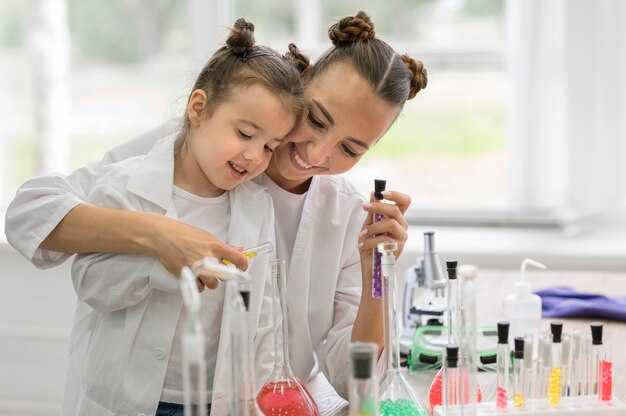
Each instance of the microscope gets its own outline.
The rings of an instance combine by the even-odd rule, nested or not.
[[[417,327],[424,325],[443,325],[444,314],[447,309],[446,291],[447,283],[447,276],[435,249],[434,238],[434,232],[424,232],[424,251],[423,256],[419,258],[417,264],[405,271],[404,276],[403,324],[404,328],[404,337],[412,337]]]

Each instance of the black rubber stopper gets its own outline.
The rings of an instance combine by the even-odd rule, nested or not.
[[[244,305],[247,311],[248,309],[249,311],[250,296],[250,292],[248,291],[242,291],[244,290],[240,291],[240,294],[243,300]]]
[[[524,338],[522,337],[516,337],[514,340],[514,358],[517,359],[523,359],[524,357]]]
[[[385,191],[386,185],[386,180],[375,179],[374,194],[374,198],[378,200],[382,200],[383,198],[382,192]]]
[[[508,343],[508,339],[510,323],[507,321],[501,321],[497,323],[498,339],[498,343],[501,344],[506,344]]]
[[[555,343],[560,343],[562,338],[563,323],[560,321],[554,321],[550,323],[551,329],[554,344]]]
[[[373,360],[370,351],[366,351],[351,351],[351,357],[353,365],[353,374],[354,378],[359,379],[367,379],[372,376],[373,368]]]
[[[446,348],[446,358],[447,366],[450,368],[457,368],[459,347],[455,345],[448,345]]]
[[[457,268],[458,262],[456,261],[446,261],[446,266],[447,270],[448,278],[453,280],[458,278],[457,277]]]
[[[592,344],[595,345],[602,345],[603,341],[603,323],[601,322],[594,322],[590,324],[592,337]]]

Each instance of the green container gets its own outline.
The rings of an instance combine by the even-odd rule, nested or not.
[[[435,370],[441,367],[443,350],[448,343],[448,328],[444,326],[420,326],[415,331],[413,338],[411,352],[408,357],[408,368],[411,373],[422,371]],[[495,371],[497,340],[497,328],[493,326],[478,327],[477,342],[477,348],[479,356],[479,369],[485,371]]]

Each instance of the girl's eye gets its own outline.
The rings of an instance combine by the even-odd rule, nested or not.
[[[253,137],[250,135],[248,135],[243,132],[240,130],[237,131],[240,137],[247,140],[251,139]]]
[[[318,129],[322,129],[325,127],[323,123],[322,123],[314,116],[312,112],[309,112],[308,115],[308,119],[311,125]]]
[[[349,156],[351,157],[355,157],[360,156],[349,148],[349,147],[344,144],[341,145],[343,151]]]
[[[274,149],[269,147],[270,146],[265,145],[264,147],[264,151],[269,153],[273,153],[274,151]]]

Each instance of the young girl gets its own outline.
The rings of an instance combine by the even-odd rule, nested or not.
[[[158,141],[149,153],[107,166],[89,194],[89,203],[127,210],[148,212],[173,218],[211,232],[232,245],[249,246],[274,239],[273,207],[271,199],[261,186],[248,181],[266,169],[274,149],[294,126],[303,107],[300,74],[288,61],[269,48],[254,45],[253,24],[239,18],[225,45],[216,52],[200,73],[188,100],[184,127]],[[183,401],[181,351],[179,345],[182,300],[176,278],[153,257],[129,254],[90,254],[77,256],[72,268],[72,277],[78,297],[96,310],[89,317],[90,336],[77,414],[85,415],[138,414],[173,414]],[[203,292],[201,316],[205,320],[208,398],[217,414],[221,414],[226,396],[224,377],[228,338],[220,333],[225,286],[219,285],[216,289]],[[269,313],[268,258],[259,256],[250,264],[249,271],[253,280],[251,310],[256,317],[259,362],[271,365],[271,320]],[[205,279],[203,285],[215,285]]]

